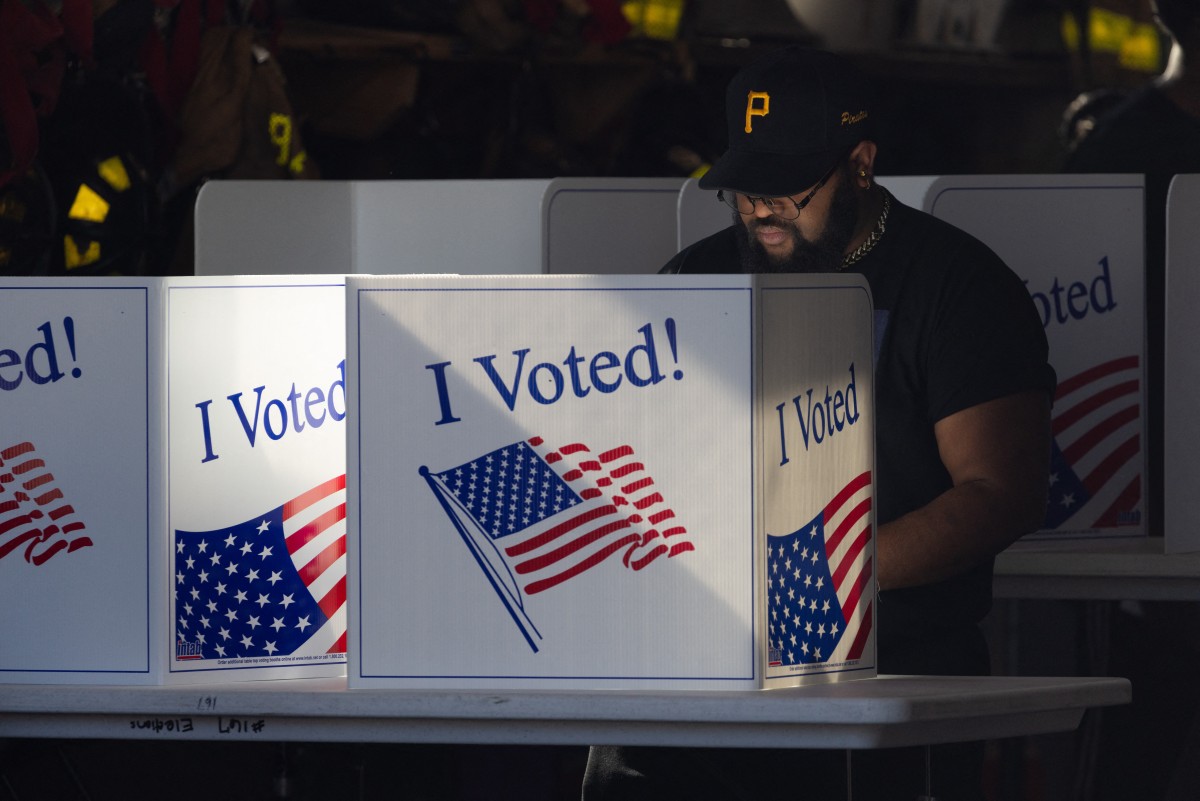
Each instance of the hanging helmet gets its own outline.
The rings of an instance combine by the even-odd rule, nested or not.
[[[151,250],[158,202],[147,168],[150,150],[150,133],[139,95],[122,81],[86,73],[67,83],[43,138],[42,155],[58,207],[56,245],[52,250],[50,273],[73,275],[139,275],[147,273],[147,257]]]

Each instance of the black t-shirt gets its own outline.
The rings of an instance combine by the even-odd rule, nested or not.
[[[953,485],[938,453],[933,427],[938,420],[974,405],[1031,389],[1053,392],[1056,377],[1048,362],[1048,347],[1041,321],[1021,280],[987,247],[970,235],[925,213],[900,204],[893,198],[885,233],[876,246],[853,267],[869,280],[875,307],[876,391],[876,523],[882,525],[926,504]],[[926,672],[913,643],[932,642],[965,626],[972,628],[990,611],[992,563],[990,559],[962,575],[930,585],[880,592],[877,608],[879,659],[881,672]],[[733,226],[685,248],[661,272],[732,273],[741,271]]]

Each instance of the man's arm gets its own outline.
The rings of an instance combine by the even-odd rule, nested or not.
[[[879,589],[884,590],[926,584],[959,574],[998,553],[1021,536],[1038,528],[1045,519],[1050,449],[1050,403],[1046,392],[1034,391],[1011,395],[962,410],[935,423],[934,430],[940,454],[954,486],[928,504],[878,529],[876,563]]]

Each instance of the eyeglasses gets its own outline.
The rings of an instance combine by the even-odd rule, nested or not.
[[[718,199],[731,209],[744,216],[754,215],[758,201],[762,203],[770,213],[785,220],[793,220],[798,218],[800,213],[812,200],[816,194],[827,182],[841,164],[840,159],[818,182],[805,196],[798,201],[788,196],[771,198],[718,190]]]

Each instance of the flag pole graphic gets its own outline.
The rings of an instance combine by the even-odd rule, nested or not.
[[[540,651],[535,640],[541,640],[542,636],[525,612],[522,593],[510,571],[495,545],[482,529],[472,515],[426,466],[422,465],[418,472],[424,477],[469,550],[480,566],[534,653]]]

